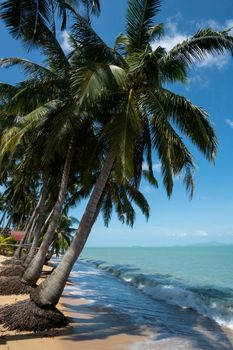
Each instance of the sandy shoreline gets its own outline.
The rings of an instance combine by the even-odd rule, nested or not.
[[[124,324],[121,319],[116,319],[103,310],[84,311],[85,307],[89,303],[88,299],[74,299],[69,293],[65,293],[59,302],[58,309],[64,313],[69,318],[70,324],[66,328],[62,329],[41,332],[36,334],[25,332],[9,331],[0,326],[0,346],[1,350],[19,350],[23,349],[28,350],[40,350],[46,348],[49,350],[55,350],[74,349],[87,350],[94,349],[105,350],[131,349],[137,343],[148,338],[148,334],[144,332],[138,336],[132,326]],[[22,300],[27,299],[28,295],[11,295],[9,296],[0,296],[0,306],[13,303]],[[0,262],[5,258],[0,256]]]
[[[104,308],[94,304],[89,300],[75,296],[66,292],[61,299],[58,308],[68,317],[70,322],[69,326],[63,329],[42,332],[37,334],[33,334],[28,332],[10,332],[0,327],[0,348],[3,350],[19,350],[23,349],[30,350],[39,350],[45,347],[49,350],[78,350],[108,350],[118,350],[122,349],[129,350],[187,350],[199,350],[203,349],[218,350],[229,350],[233,349],[233,331],[221,327],[215,323],[190,311],[181,311],[177,308],[161,305],[161,317],[156,325],[151,329],[131,323],[124,315],[113,313],[108,308]],[[9,304],[27,298],[27,296],[13,296],[0,296],[0,305]],[[177,326],[168,328],[169,322],[163,322],[165,317],[171,320]]]

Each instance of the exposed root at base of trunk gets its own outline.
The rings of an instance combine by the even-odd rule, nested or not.
[[[60,328],[66,326],[68,323],[67,319],[58,309],[54,308],[42,308],[38,306],[32,301],[29,299],[22,301],[18,302],[12,305],[7,305],[1,308],[0,309],[0,321],[6,328],[10,330],[29,331],[33,331],[35,332],[47,330],[54,328]]]
[[[1,276],[0,279],[0,295],[25,294],[29,294],[33,288],[32,286],[26,284],[21,281],[20,277],[14,276],[7,277],[5,276]]]
[[[4,267],[0,269],[0,276],[8,276],[6,277],[13,276],[20,276],[20,278],[23,274],[25,270],[25,269],[26,268],[21,265],[14,265],[10,266]]]

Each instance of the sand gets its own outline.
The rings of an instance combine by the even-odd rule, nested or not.
[[[84,350],[105,350],[131,349],[135,344],[143,339],[147,340],[148,336],[146,331],[139,335],[136,334],[134,327],[124,323],[122,319],[116,319],[105,310],[92,309],[87,312],[82,312],[85,305],[88,305],[89,299],[74,299],[66,292],[58,305],[58,309],[64,313],[70,319],[70,325],[63,329],[42,332],[35,334],[28,332],[9,331],[0,326],[0,350],[40,350],[44,349],[51,350],[62,350],[67,349],[71,350],[75,349]],[[22,300],[27,299],[28,295],[11,295],[9,296],[0,296],[0,306],[13,303]],[[0,262],[6,258],[0,256]],[[43,270],[50,270],[46,266]]]
[[[196,314],[181,312],[174,313],[174,309],[167,306],[166,317],[172,320],[171,325],[175,325],[173,329],[167,327],[168,323],[163,323],[164,309],[162,309],[163,315],[153,329],[151,329],[131,323],[120,314],[111,313],[110,309],[91,304],[90,300],[82,298],[78,298],[65,292],[59,303],[58,308],[69,318],[70,324],[66,328],[57,330],[47,331],[35,334],[28,332],[22,332],[10,331],[0,328],[0,350],[40,350],[44,349],[49,350],[137,350],[198,350],[206,349],[213,350],[233,350],[233,331],[220,327],[216,324],[198,316],[198,321]],[[0,296],[0,306],[27,298],[27,296]]]

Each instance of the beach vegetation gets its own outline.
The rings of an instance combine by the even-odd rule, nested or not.
[[[3,115],[21,116],[19,128],[12,134],[12,127],[3,132],[1,153],[3,158],[9,152],[16,151],[23,140],[29,140],[30,149],[35,151],[38,166],[54,148],[59,148],[60,141],[64,142],[59,189],[48,225],[38,252],[30,262],[21,279],[30,287],[30,299],[0,309],[0,321],[10,329],[29,330],[37,331],[67,325],[67,320],[56,308],[73,266],[82,252],[99,212],[103,212],[106,225],[109,221],[114,207],[120,220],[132,225],[136,217],[131,203],[135,202],[147,218],[149,214],[149,205],[140,191],[140,184],[143,177],[156,188],[157,184],[152,163],[153,155],[160,161],[163,181],[168,197],[172,195],[174,180],[177,175],[182,175],[185,187],[191,198],[194,190],[194,176],[195,166],[193,157],[185,142],[186,138],[192,142],[208,161],[214,162],[217,150],[217,139],[208,114],[204,109],[194,104],[185,97],[177,94],[170,88],[175,82],[184,83],[188,80],[188,71],[194,62],[203,60],[208,55],[217,55],[227,50],[233,53],[233,39],[228,30],[218,32],[210,28],[203,29],[168,51],[160,45],[160,39],[163,34],[163,24],[154,24],[154,18],[160,9],[161,0],[128,0],[125,32],[118,37],[113,48],[108,47],[92,27],[88,18],[83,17],[70,5],[64,4],[66,10],[72,14],[72,22],[70,30],[72,47],[71,53],[65,54],[51,31],[38,13],[36,34],[33,25],[28,26],[22,37],[27,41],[34,40],[46,56],[48,67],[39,67],[27,62],[10,59],[2,60],[2,65],[21,64],[33,74],[33,78],[20,86],[18,91],[9,97],[2,110]],[[88,197],[87,204],[71,243],[61,261],[54,271],[37,286],[36,283],[40,275],[46,256],[59,224],[69,187],[69,182],[74,173],[79,175],[80,187],[84,195],[78,198]],[[85,130],[85,140],[79,144],[77,135],[83,135]],[[77,152],[80,158],[77,166],[73,157]],[[7,92],[2,85],[2,95]],[[27,95],[27,103],[21,103]],[[43,170],[43,180],[47,172]],[[89,139],[93,142],[90,149]],[[72,200],[77,203],[75,195]],[[35,95],[31,92],[34,86]],[[76,166],[73,172],[73,161]],[[49,149],[45,149],[48,141]]]

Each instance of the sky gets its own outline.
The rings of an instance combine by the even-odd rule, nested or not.
[[[101,216],[97,220],[88,240],[87,246],[159,246],[184,245],[214,242],[233,244],[233,113],[233,59],[228,53],[215,57],[208,56],[204,62],[195,64],[189,73],[189,80],[185,86],[177,85],[170,87],[175,92],[185,96],[193,102],[208,111],[218,138],[219,145],[215,165],[208,163],[203,157],[189,142],[187,143],[194,157],[196,166],[195,178],[195,190],[193,198],[190,202],[181,178],[176,178],[172,197],[168,199],[162,183],[161,174],[161,165],[154,155],[154,169],[159,185],[158,189],[152,188],[143,182],[141,186],[141,190],[148,200],[150,207],[150,217],[148,222],[137,209],[136,220],[133,229],[118,222],[117,217],[113,216],[108,228],[105,228]],[[155,23],[163,22],[165,26],[165,34],[159,43],[151,43],[155,49],[159,44],[168,49],[196,33],[201,28],[211,27],[217,30],[222,30],[233,27],[233,0],[212,1],[202,0],[191,1],[183,0],[163,0],[160,13],[155,19]],[[115,38],[124,31],[127,0],[101,0],[102,11],[100,17],[92,21],[95,29],[108,45],[113,45]],[[41,62],[42,58],[37,51],[29,51],[22,47],[21,43],[11,38],[4,27],[3,23],[0,23],[0,57],[6,57],[17,56]],[[6,69],[0,69],[0,81],[15,83],[22,78],[22,74],[17,68]],[[70,213],[80,219],[85,206],[84,202]],[[64,31],[60,38],[64,50],[69,50],[69,44],[67,40],[67,32]]]

